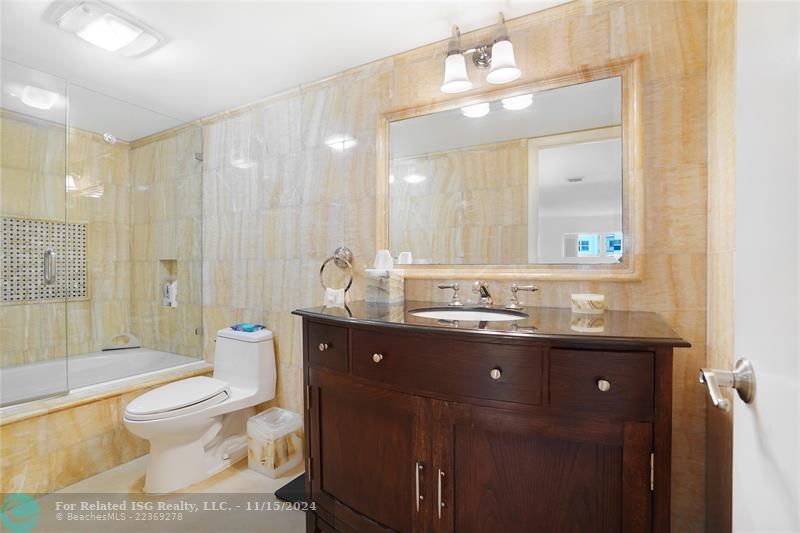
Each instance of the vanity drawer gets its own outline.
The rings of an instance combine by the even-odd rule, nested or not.
[[[443,394],[530,404],[542,404],[542,350],[537,347],[451,340],[438,336],[409,335],[400,333],[378,333],[360,330],[352,330],[352,371],[355,375],[379,382]],[[494,380],[491,374],[493,369],[500,370],[500,375]]]
[[[309,363],[314,366],[320,366],[343,372],[348,370],[348,328],[312,322],[308,322],[307,331],[308,343],[307,347]]]
[[[654,394],[654,354],[650,352],[614,352],[552,349],[550,353],[550,378],[549,385],[551,407],[573,410],[594,414],[606,414],[626,416],[636,420],[653,420]],[[608,390],[601,390],[606,387],[604,382],[608,383]]]

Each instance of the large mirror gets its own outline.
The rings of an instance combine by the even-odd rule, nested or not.
[[[483,101],[466,101],[457,107],[388,119],[388,245],[392,253],[411,252],[414,263],[440,265],[618,265],[626,259],[627,234],[624,197],[625,167],[623,136],[623,77],[618,75],[541,90],[533,89]]]

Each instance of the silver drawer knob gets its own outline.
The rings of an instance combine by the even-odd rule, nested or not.
[[[323,352],[327,350],[329,347],[330,346],[326,343],[320,343],[318,347],[319,349],[319,351]]]
[[[384,356],[382,354],[378,353],[374,353],[372,356],[372,360],[376,363],[380,363],[382,360]]]
[[[496,381],[500,379],[502,375],[502,371],[498,368],[495,368],[490,371],[490,375],[491,379]]]
[[[601,379],[597,380],[597,388],[602,392],[606,392],[610,390],[611,388],[611,383],[608,381],[604,379]]]

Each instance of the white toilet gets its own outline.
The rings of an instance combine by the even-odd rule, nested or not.
[[[149,493],[164,493],[171,492],[201,481],[233,464],[247,454],[246,421],[255,411],[253,406],[274,398],[276,381],[275,359],[272,332],[264,329],[253,332],[246,332],[225,328],[217,332],[213,377],[198,376],[166,384],[136,398],[125,409],[124,424],[133,434],[150,441],[150,453],[144,490]]]

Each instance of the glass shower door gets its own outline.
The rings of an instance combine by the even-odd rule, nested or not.
[[[0,298],[0,405],[7,405],[63,393],[68,390],[66,333],[67,321],[66,299],[86,290],[85,279],[80,276],[80,248],[85,246],[86,235],[78,228],[67,224],[65,199],[69,181],[65,171],[66,159],[67,90],[65,80],[4,60],[2,64],[2,92],[0,96],[0,226],[2,245],[0,253],[0,276],[3,280]]]

